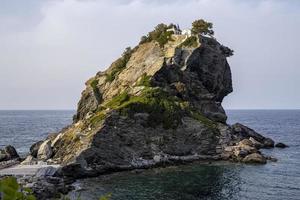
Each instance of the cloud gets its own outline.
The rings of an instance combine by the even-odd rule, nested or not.
[[[0,68],[1,72],[0,89],[7,94],[0,98],[0,109],[44,109],[75,108],[85,81],[98,71],[107,68],[112,61],[120,55],[125,47],[137,44],[141,35],[145,34],[160,22],[169,23],[178,23],[183,27],[189,27],[194,19],[203,18],[213,22],[217,38],[223,43],[234,49],[236,53],[230,60],[233,73],[234,87],[234,93],[227,98],[224,105],[229,108],[276,108],[295,107],[300,108],[300,96],[297,91],[298,79],[300,72],[296,65],[300,62],[299,47],[299,24],[300,20],[299,1],[259,0],[248,1],[244,0],[179,0],[171,1],[145,0],[141,1],[135,0],[64,0],[42,1],[42,4],[32,0],[25,1],[28,4],[18,4],[14,1],[3,0],[5,6],[0,6],[0,44]]]

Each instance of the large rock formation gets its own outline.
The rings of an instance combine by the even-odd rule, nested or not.
[[[199,36],[172,35],[163,46],[154,40],[147,40],[133,49],[129,49],[104,72],[100,72],[86,82],[86,87],[79,102],[77,112],[74,118],[74,123],[43,143],[44,145],[34,145],[41,148],[47,146],[47,150],[43,149],[35,150],[32,156],[37,157],[52,163],[59,163],[64,165],[61,172],[65,175],[76,176],[92,176],[111,171],[150,167],[159,165],[205,159],[231,159],[236,161],[259,162],[260,154],[257,147],[271,146],[267,139],[245,126],[238,124],[232,127],[226,124],[227,115],[221,105],[222,99],[232,91],[231,71],[226,58],[232,54],[231,50],[217,42],[214,38]],[[239,144],[242,139],[253,139],[251,140]]]

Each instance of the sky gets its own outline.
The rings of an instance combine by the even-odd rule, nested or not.
[[[159,23],[178,23],[183,28],[189,28],[192,22],[196,19],[202,18],[214,24],[215,35],[219,42],[235,50],[235,55],[227,59],[231,66],[234,91],[224,99],[223,106],[227,109],[300,109],[300,63],[300,0],[145,0],[28,0],[24,1],[16,0],[0,0],[0,109],[76,109],[82,91],[85,87],[84,83],[89,78],[108,67],[112,61],[119,57],[127,46],[135,46],[139,41],[141,36],[153,29]]]

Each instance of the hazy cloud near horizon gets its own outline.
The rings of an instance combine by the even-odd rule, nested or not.
[[[223,104],[225,108],[264,108],[269,109],[300,108],[300,70],[298,66],[300,62],[300,1],[294,0],[189,0],[160,1],[156,0],[98,0],[47,0],[43,1],[29,0],[24,1],[12,0],[1,0],[0,5],[0,109],[75,109],[86,80],[99,71],[107,68],[112,61],[118,57],[127,46],[133,46],[137,44],[141,36],[152,30],[155,25],[162,22],[167,23],[177,23],[184,28],[189,27],[192,21],[199,18],[203,18],[214,23],[215,34],[219,41],[235,50],[235,55],[229,59],[232,71],[234,92],[228,96]]]

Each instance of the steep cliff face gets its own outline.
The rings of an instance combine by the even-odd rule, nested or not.
[[[78,104],[78,109],[74,119],[74,123],[57,134],[44,142],[51,146],[52,154],[45,159],[49,162],[64,164],[64,174],[73,173],[75,168],[82,176],[95,175],[113,170],[144,168],[164,164],[204,159],[224,159],[234,155],[226,153],[225,149],[250,136],[234,129],[226,124],[227,117],[221,104],[224,97],[232,91],[231,71],[226,59],[232,52],[229,48],[225,47],[212,38],[201,36],[194,36],[192,44],[186,42],[189,38],[183,35],[172,35],[168,42],[162,46],[155,41],[148,41],[139,45],[133,49],[129,49],[104,72],[99,72],[86,83],[86,87]],[[258,139],[264,142],[264,137]]]
[[[213,120],[222,122],[226,122],[226,116],[221,104],[224,97],[232,91],[231,71],[226,59],[228,55],[227,48],[221,45],[214,39],[202,36],[199,46],[193,48],[178,47],[183,40],[178,35],[170,45],[163,49],[155,42],[150,42],[137,46],[132,52],[129,60],[124,68],[111,82],[107,80],[107,76],[117,67],[115,61],[108,70],[104,72],[100,72],[86,83],[87,87],[82,93],[82,97],[79,103],[77,113],[75,117],[75,122],[84,119],[87,115],[96,111],[99,107],[112,98],[126,90],[130,92],[135,92],[142,89],[143,85],[139,84],[138,81],[143,78],[149,78],[152,87],[159,87],[164,89],[170,94],[190,103],[207,117]]]

